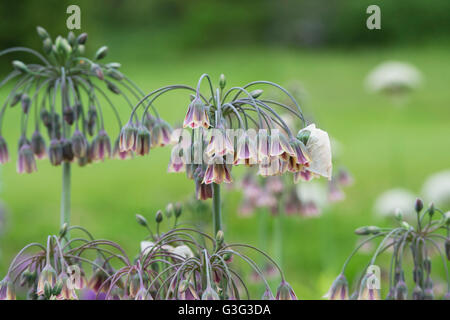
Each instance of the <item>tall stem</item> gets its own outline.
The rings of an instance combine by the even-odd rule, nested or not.
[[[275,217],[274,222],[274,248],[275,258],[280,268],[284,268],[282,267],[283,259],[283,213],[281,209],[281,205],[279,203],[278,208],[278,213]]]
[[[222,230],[221,211],[221,202],[220,189],[220,185],[215,183],[213,183],[213,216],[214,236],[215,236],[219,230]]]
[[[70,162],[63,161],[62,166],[63,171],[62,176],[62,189],[61,206],[60,219],[61,223],[61,227],[66,223],[68,227],[70,224],[70,217],[71,183],[71,166]]]

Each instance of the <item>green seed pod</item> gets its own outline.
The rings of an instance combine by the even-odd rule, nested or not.
[[[57,296],[61,293],[63,286],[63,282],[59,279],[56,283],[52,290],[52,295]]]
[[[95,60],[100,60],[107,56],[108,51],[108,47],[106,46],[102,46],[104,47],[99,48],[96,53],[95,56]]]

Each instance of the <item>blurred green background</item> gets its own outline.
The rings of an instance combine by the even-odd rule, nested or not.
[[[299,298],[316,299],[323,296],[357,241],[353,230],[360,225],[388,223],[373,216],[372,209],[375,198],[384,190],[394,187],[405,187],[418,192],[425,178],[430,174],[449,167],[450,153],[450,38],[449,0],[419,1],[327,1],[323,0],[247,1],[194,1],[172,0],[144,1],[2,1],[0,8],[0,50],[16,45],[41,49],[40,41],[35,32],[36,24],[44,27],[53,35],[66,34],[66,8],[70,3],[81,6],[81,31],[89,33],[87,56],[91,56],[100,45],[107,44],[111,50],[106,60],[122,62],[123,70],[146,92],[168,84],[183,83],[194,85],[201,73],[209,73],[215,80],[224,72],[230,85],[241,85],[254,80],[270,80],[287,86],[297,79],[309,95],[305,107],[319,125],[342,144],[341,162],[352,172],[356,181],[354,186],[346,190],[347,198],[316,219],[288,218],[284,235],[285,250],[284,269]],[[72,222],[87,227],[95,236],[116,241],[133,254],[138,252],[139,242],[146,234],[135,222],[134,213],[140,213],[150,217],[169,202],[188,200],[195,187],[183,174],[166,174],[170,149],[153,149],[149,156],[128,161],[109,161],[73,170]],[[58,232],[61,170],[44,161],[38,162],[38,172],[31,175],[17,175],[15,167],[16,154],[14,147],[18,138],[19,108],[8,110],[4,131],[12,156],[12,161],[2,167],[2,198],[9,208],[6,232],[0,240],[0,275],[4,274],[14,254],[29,242],[44,241],[47,234]],[[424,86],[409,96],[407,103],[400,107],[387,97],[366,93],[363,80],[373,67],[385,60],[406,61],[416,66],[424,75]],[[245,219],[236,215],[241,196],[236,190],[223,194],[227,241],[258,245],[257,216]],[[188,101],[186,96],[176,93],[163,98],[157,105],[162,115],[173,124],[182,122]],[[371,4],[381,5],[382,29],[371,31],[366,28],[366,7]],[[353,278],[369,258],[361,254],[350,267],[348,277]],[[0,56],[0,75],[7,75],[13,56]],[[5,99],[9,87],[0,90],[0,101]],[[124,106],[122,116],[128,115],[128,108]],[[243,170],[236,170],[236,179]],[[111,133],[119,130],[111,126]]]

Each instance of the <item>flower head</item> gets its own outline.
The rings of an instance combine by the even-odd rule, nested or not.
[[[211,126],[209,120],[208,114],[205,106],[203,102],[199,96],[196,96],[192,102],[189,105],[183,125],[183,129],[189,127],[193,129],[201,127],[207,129]]]
[[[297,300],[297,297],[290,284],[288,283],[284,280],[282,280],[277,290],[276,296],[276,300]]]
[[[128,122],[121,130],[119,143],[121,152],[125,152],[130,151],[135,149],[136,143],[137,133],[138,131],[132,122]]]
[[[224,163],[224,159],[221,157],[215,157],[211,159],[211,163],[207,166],[202,183],[207,184],[215,183],[220,184],[223,182],[227,183],[231,183],[232,179],[229,166]]]
[[[34,155],[29,144],[25,144],[20,147],[18,160],[17,163],[17,172],[20,173],[31,173],[38,170],[37,169],[35,160]]]

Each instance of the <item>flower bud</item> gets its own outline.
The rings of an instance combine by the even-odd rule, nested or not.
[[[276,300],[297,300],[297,298],[292,288],[289,283],[288,283],[284,280],[282,280],[277,290],[276,296]]]
[[[46,38],[43,42],[43,50],[45,53],[45,54],[49,55],[52,51],[52,45],[53,45],[51,40],[50,38]]]
[[[64,109],[63,113],[63,117],[67,124],[71,125],[74,123],[75,117],[75,113],[73,108],[69,106],[66,106]]]
[[[103,81],[104,79],[104,75],[101,67],[97,64],[93,63],[91,66],[91,70],[97,77],[99,79]]]
[[[18,60],[14,60],[12,63],[13,67],[17,70],[23,73],[28,73],[29,71],[28,67],[22,62]]]
[[[43,40],[44,40],[50,37],[48,33],[43,27],[39,26],[37,26],[36,29],[38,36]]]
[[[433,202],[431,202],[429,206],[429,214],[431,218],[433,216],[435,211],[435,207]]]
[[[63,152],[62,145],[60,141],[55,139],[52,139],[49,148],[48,153],[50,161],[50,162],[53,166],[57,166],[61,164],[63,160]]]
[[[83,133],[76,129],[73,134],[72,139],[72,150],[75,157],[80,158],[84,157],[87,153],[88,146],[88,142]]]
[[[7,144],[5,139],[1,136],[0,137],[0,163],[3,164],[9,161],[9,154]]]
[[[358,228],[355,230],[355,234],[360,235],[364,235],[377,234],[381,231],[380,228],[379,228],[375,226],[365,226],[363,227]]]
[[[163,220],[163,215],[161,211],[162,210],[158,210],[155,216],[155,219],[157,223],[161,223]]]
[[[412,295],[412,299],[415,300],[424,300],[424,293],[422,289],[419,285],[416,285],[413,291]]]
[[[46,148],[45,141],[43,137],[40,132],[36,130],[33,134],[32,136],[31,143],[31,147],[33,152],[39,160],[46,156]]]
[[[110,68],[112,69],[108,69],[107,74],[110,77],[118,81],[119,81],[123,80],[124,76],[122,73],[115,69],[111,67]]]
[[[113,62],[109,63],[105,66],[108,68],[117,69],[121,68],[121,64],[117,62]]]
[[[397,284],[395,288],[395,300],[407,300],[408,292],[408,290],[405,282],[403,281],[405,280],[400,280]]]
[[[136,219],[139,225],[144,226],[144,227],[148,226],[148,224],[146,218],[139,214],[136,214]]]
[[[86,42],[88,37],[87,33],[83,33],[79,35],[77,39],[77,42],[82,45],[84,45]]]
[[[85,51],[85,46],[81,44],[80,44],[76,47],[76,51],[78,55],[84,55]]]
[[[252,98],[256,99],[262,95],[263,91],[264,90],[258,89],[251,91],[250,94]]]
[[[174,213],[176,218],[179,218],[181,216],[182,212],[182,207],[181,203],[176,203],[175,208],[175,209]]]
[[[67,233],[68,228],[68,224],[66,223],[64,223],[59,232],[59,237],[61,238],[65,237],[65,236]]]
[[[73,161],[74,157],[73,149],[71,141],[67,139],[63,139],[61,143],[62,147],[63,155],[63,160],[67,162],[69,162]]]
[[[69,56],[72,51],[72,48],[66,39],[60,36],[58,36],[55,41],[56,52],[66,57]]]
[[[16,93],[11,100],[10,105],[10,107],[14,107],[20,100],[21,102],[22,97],[22,93]]]
[[[106,46],[102,46],[102,47],[98,49],[95,55],[95,60],[100,60],[102,59],[107,55],[108,51],[108,47]]]
[[[116,94],[120,94],[121,92],[119,88],[113,83],[111,81],[105,80],[106,82],[107,88],[112,92]]]
[[[207,287],[203,293],[201,299],[204,300],[218,300],[220,299],[219,296],[215,290],[209,285],[207,285]]]
[[[73,31],[69,31],[67,37],[67,39],[69,43],[72,47],[76,45],[77,38],[76,37]]]
[[[109,158],[111,155],[111,145],[109,137],[105,131],[101,130],[98,135],[94,140],[92,143],[92,147],[93,157],[94,160],[99,160],[103,161],[107,156]]]
[[[33,152],[31,149],[30,145],[28,143],[24,143],[20,148],[19,150],[19,154],[17,164],[17,172],[21,174],[22,173],[31,173],[38,170],[37,169],[36,164]]]
[[[426,273],[429,274],[431,273],[431,260],[428,258],[426,258],[423,263],[424,267]]]
[[[221,74],[219,80],[219,85],[222,90],[225,88],[226,84],[226,78],[224,74]]]
[[[169,203],[166,207],[165,213],[167,218],[171,218],[174,213],[174,205],[171,203]]]
[[[223,245],[224,241],[224,234],[222,230],[219,230],[216,235],[216,242],[219,248],[220,247]]]
[[[27,94],[23,94],[21,100],[21,104],[23,112],[23,113],[27,114],[29,110],[31,102],[31,100]]]
[[[421,199],[417,198],[415,204],[415,211],[418,213],[422,211],[423,207],[423,201]]]

